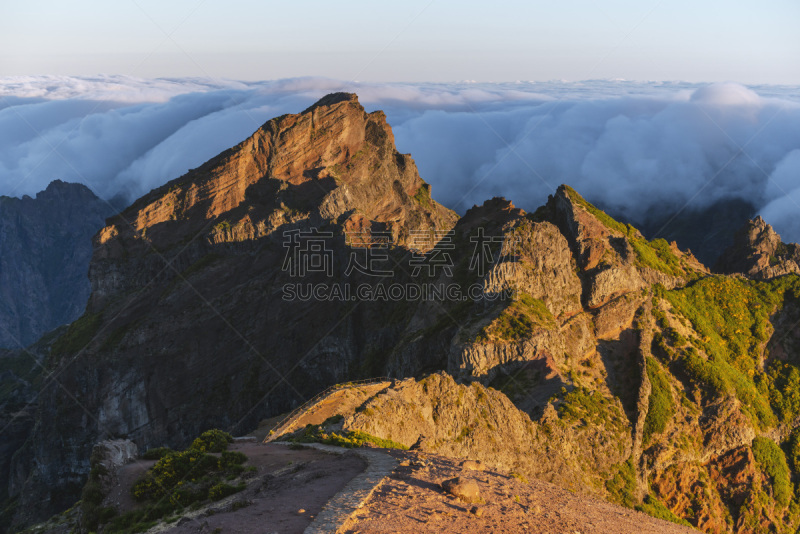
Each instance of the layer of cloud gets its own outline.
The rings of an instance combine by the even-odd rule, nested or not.
[[[124,77],[0,77],[0,194],[17,196],[39,192],[53,179],[83,182],[106,199],[120,194],[132,199],[196,166],[245,138],[272,116],[301,110],[326,93],[341,90],[356,91],[367,110],[384,109],[394,130],[399,150],[413,154],[423,177],[432,184],[435,199],[461,212],[491,196],[505,196],[523,208],[535,210],[560,183],[569,183],[592,201],[637,223],[653,215],[704,207],[724,199],[744,199],[755,206],[788,239],[800,242],[800,108],[796,88],[768,86],[748,88],[734,84],[639,83],[616,81],[486,84],[345,84],[335,80],[308,78],[260,82],[194,79],[148,80]]]

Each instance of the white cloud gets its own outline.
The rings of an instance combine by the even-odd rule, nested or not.
[[[460,211],[495,195],[506,196],[525,209],[535,209],[561,183],[569,183],[593,201],[641,223],[655,211],[676,210],[687,204],[700,208],[721,199],[740,198],[752,203],[788,239],[800,241],[800,132],[800,109],[796,89],[771,86],[748,88],[735,84],[694,85],[675,82],[643,83],[612,81],[488,84],[347,84],[331,79],[303,78],[262,82],[215,81],[202,79],[147,80],[119,76],[84,78],[62,77],[0,77],[0,194],[35,194],[54,178],[84,182],[105,198],[121,192],[135,197],[183,173],[243,139],[274,115],[302,110],[324,94],[339,90],[356,91],[367,110],[385,109],[400,151],[412,153],[424,178],[433,185],[434,198]]]

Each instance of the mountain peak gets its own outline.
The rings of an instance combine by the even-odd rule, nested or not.
[[[432,200],[429,185],[422,180],[411,157],[396,150],[392,131],[383,112],[366,113],[353,93],[334,93],[324,97],[302,113],[285,115],[269,121],[249,138],[184,175],[145,195],[108,224],[96,237],[96,263],[106,261],[116,262],[132,255],[146,254],[154,248],[160,251],[181,250],[180,243],[203,243],[209,247],[262,239],[290,226],[305,225],[318,227],[332,224],[342,229],[353,228],[390,232],[393,244],[403,246],[416,231],[446,231],[454,226],[457,218],[455,214]],[[107,282],[95,277],[93,303],[121,289],[110,282],[121,279],[115,274]]]
[[[307,113],[317,108],[332,106],[344,102],[352,102],[360,105],[356,93],[340,92],[334,92],[336,93],[331,93],[323,97],[304,111],[302,113]]]

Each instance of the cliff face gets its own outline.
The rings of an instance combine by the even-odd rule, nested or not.
[[[397,152],[382,112],[366,113],[353,94],[330,95],[302,113],[273,119],[239,145],[137,201],[96,234],[90,272],[92,292],[87,311],[53,344],[47,364],[59,380],[41,387],[36,426],[26,451],[9,467],[24,480],[15,522],[26,524],[73,504],[89,470],[89,455],[96,441],[125,436],[142,450],[159,445],[181,446],[207,428],[218,427],[237,433],[252,429],[260,419],[288,411],[331,384],[374,376],[415,377],[370,400],[344,418],[346,426],[446,454],[474,457],[631,506],[656,502],[708,532],[754,532],[764,524],[783,533],[799,523],[785,491],[800,461],[777,446],[800,442],[795,430],[800,336],[800,277],[788,276],[767,282],[712,275],[694,256],[663,240],[648,241],[636,228],[619,223],[563,185],[536,213],[526,213],[504,199],[491,199],[459,218],[433,201],[411,158]]]
[[[0,197],[0,347],[13,348],[25,347],[36,341],[42,334],[79,317],[84,310],[90,293],[90,287],[87,272],[92,253],[91,238],[104,223],[105,218],[112,214],[112,209],[83,185],[66,183],[56,180],[34,198],[26,197],[21,199]]]

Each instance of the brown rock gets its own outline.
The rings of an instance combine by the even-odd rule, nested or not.
[[[463,469],[473,471],[485,471],[485,465],[479,461],[467,460],[461,463],[461,468]]]
[[[456,478],[446,480],[441,483],[442,488],[449,493],[463,501],[470,503],[480,502],[480,491],[477,483],[472,480],[461,477],[454,477]]]
[[[765,280],[791,273],[800,273],[800,245],[783,243],[779,234],[759,216],[737,231],[733,245],[724,252],[715,266],[715,271],[728,274],[741,273],[751,278]]]

